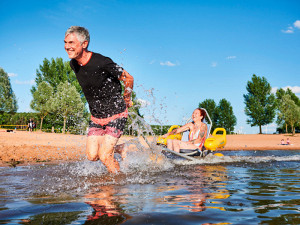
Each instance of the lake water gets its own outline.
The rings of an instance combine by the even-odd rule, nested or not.
[[[143,152],[129,154],[128,159],[121,163],[122,174],[113,176],[108,175],[104,167],[98,162],[91,162],[85,161],[55,165],[40,165],[11,168],[0,168],[0,224],[219,224],[300,224],[300,151],[226,151],[224,157],[209,157],[196,164],[179,159],[167,159],[160,157],[156,162]]]

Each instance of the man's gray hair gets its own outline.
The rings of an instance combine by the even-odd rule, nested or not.
[[[86,28],[78,26],[72,26],[69,28],[68,29],[65,34],[65,37],[70,34],[73,33],[75,33],[77,37],[78,41],[79,40],[81,44],[85,41],[88,41],[89,44],[90,40],[90,37],[89,32]]]

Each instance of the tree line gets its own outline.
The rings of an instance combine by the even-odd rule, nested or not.
[[[31,87],[32,99],[30,106],[35,113],[24,113],[20,114],[16,112],[18,108],[16,99],[11,87],[10,80],[8,75],[1,67],[0,74],[0,99],[1,103],[0,114],[0,124],[16,124],[22,122],[23,125],[30,118],[34,118],[38,125],[40,130],[46,127],[49,131],[53,127],[58,128],[63,133],[72,130],[78,130],[74,133],[85,131],[88,126],[90,115],[86,106],[86,100],[74,73],[69,64],[69,62],[64,62],[62,58],[58,58],[49,60],[45,58],[42,63],[36,71],[35,85]],[[132,95],[135,107],[130,108],[130,112],[135,111],[136,114],[140,115],[139,110],[139,104],[136,99],[136,95],[134,92]]]
[[[6,112],[10,113],[14,113],[17,111],[18,107],[16,97],[13,91],[11,86],[10,79],[7,73],[0,67],[0,114],[2,114]]]
[[[243,95],[244,99],[245,107],[245,112],[248,117],[247,123],[253,126],[258,126],[260,135],[262,132],[262,126],[267,125],[273,122],[277,116],[276,122],[278,126],[277,131],[281,132],[285,129],[285,133],[291,132],[294,136],[296,129],[299,130],[300,126],[300,99],[293,93],[291,89],[285,90],[281,88],[276,91],[276,94],[271,93],[272,88],[265,77],[260,77],[254,74],[253,75],[251,81],[247,81],[246,89],[248,93]]]
[[[277,132],[282,133],[292,133],[294,136],[296,132],[300,132],[300,98],[288,88],[285,90],[281,88],[277,90],[273,95],[271,86],[265,77],[260,77],[254,74],[253,73],[251,80],[247,82],[246,89],[247,93],[243,95],[245,106],[244,110],[248,118],[246,122],[252,126],[259,126],[259,134],[262,134],[262,126],[270,124],[276,119],[277,128]],[[211,118],[213,124],[212,129],[213,130],[217,127],[224,127],[227,133],[232,133],[237,121],[230,102],[222,98],[217,106],[213,99],[207,99],[199,103],[199,107],[207,110]]]
[[[9,76],[1,67],[0,70],[0,124],[10,124],[23,122],[32,118],[38,121],[39,129],[45,128],[50,129],[54,126],[59,127],[62,132],[73,130],[79,130],[75,133],[83,132],[87,128],[90,115],[87,108],[86,100],[74,73],[71,68],[68,61],[64,62],[62,58],[58,58],[49,60],[45,58],[42,63],[36,71],[35,85],[31,87],[32,99],[30,106],[34,113],[17,113],[18,107],[16,97],[12,89]],[[300,127],[300,99],[289,89],[285,90],[281,89],[277,90],[276,94],[271,93],[271,86],[268,82],[265,77],[260,77],[253,74],[251,80],[247,82],[246,89],[247,93],[243,95],[245,106],[245,114],[248,116],[247,123],[252,126],[259,126],[259,133],[262,133],[262,126],[272,123],[276,117],[277,129],[280,132],[290,132],[294,134]],[[222,127],[226,129],[227,133],[233,133],[237,120],[235,116],[230,102],[224,98],[217,103],[212,99],[206,99],[199,103],[198,107],[205,108],[208,112],[213,123],[212,130],[218,127]],[[134,105],[130,110],[133,114],[141,116],[139,111],[140,105],[136,97],[136,92],[132,94]],[[166,132],[169,126],[151,125],[155,134],[161,134]],[[125,133],[130,134],[135,134],[131,127],[127,127]],[[131,118],[129,118],[127,123],[131,123]]]
[[[210,117],[212,122],[212,126],[211,130],[213,131],[215,128],[220,127],[224,128],[228,134],[231,134],[234,130],[234,126],[236,125],[237,121],[237,120],[233,112],[233,107],[232,107],[230,102],[224,98],[220,100],[218,105],[216,105],[215,101],[212,99],[206,99],[203,101],[199,103],[199,108],[205,108],[207,111]]]
[[[71,120],[80,127],[84,128],[86,125],[86,121],[85,117],[87,113],[85,109],[85,100],[80,86],[76,78],[75,74],[72,70],[68,62],[64,62],[62,58],[58,58],[49,60],[45,58],[42,65],[40,65],[36,72],[35,85],[31,89],[32,96],[33,98],[29,106],[35,111],[39,113],[40,119],[40,131],[42,128],[44,119],[50,113],[55,115],[59,118],[63,118],[63,125],[62,132],[65,133],[66,129],[67,120]]]

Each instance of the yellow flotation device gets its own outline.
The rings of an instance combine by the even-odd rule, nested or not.
[[[218,148],[224,148],[224,145],[225,147],[227,141],[226,138],[226,130],[223,128],[216,128],[211,136],[212,137],[207,138],[205,141],[204,145],[206,150],[209,150],[214,151]],[[170,139],[175,139],[180,140],[182,139],[182,135],[181,133],[177,133],[179,134],[170,135],[166,138],[164,138],[161,136],[159,136],[157,140],[157,144],[166,145],[167,145],[167,140]],[[168,133],[175,129],[179,128],[181,126],[177,125],[174,125],[169,128]],[[221,157],[224,156],[222,153],[216,153],[213,155]],[[217,134],[217,132],[220,132],[221,130],[221,134]]]
[[[180,133],[176,134],[170,135],[166,138],[161,137],[163,136],[159,136],[157,140],[157,144],[160,144],[167,145],[167,140],[170,139],[174,139],[181,140],[182,138],[182,134]],[[169,128],[168,133],[169,133],[175,129],[176,129],[181,127],[178,125],[173,125]]]
[[[212,137],[206,139],[205,143],[204,144],[205,148],[208,150],[214,151],[218,148],[224,148],[224,145],[225,147],[227,141],[226,138],[226,130],[223,128],[216,128],[213,133],[212,136]],[[221,134],[217,134],[220,130],[223,133]],[[217,152],[216,154],[218,154]]]

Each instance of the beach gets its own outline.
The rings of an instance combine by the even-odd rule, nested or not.
[[[52,133],[20,131],[10,132],[6,132],[6,130],[0,130],[0,166],[35,164],[38,163],[56,163],[59,161],[77,161],[85,159],[86,136],[82,135],[62,134]],[[300,134],[293,136],[290,134],[241,134],[239,135],[226,135],[227,143],[224,149],[219,150],[300,150]],[[128,141],[136,137],[126,136],[122,136],[119,141],[120,144]],[[280,142],[283,138],[286,143],[287,138],[289,138],[291,145],[281,145]],[[145,147],[147,145],[141,136],[140,141]],[[153,141],[155,137],[148,137],[150,143]]]

